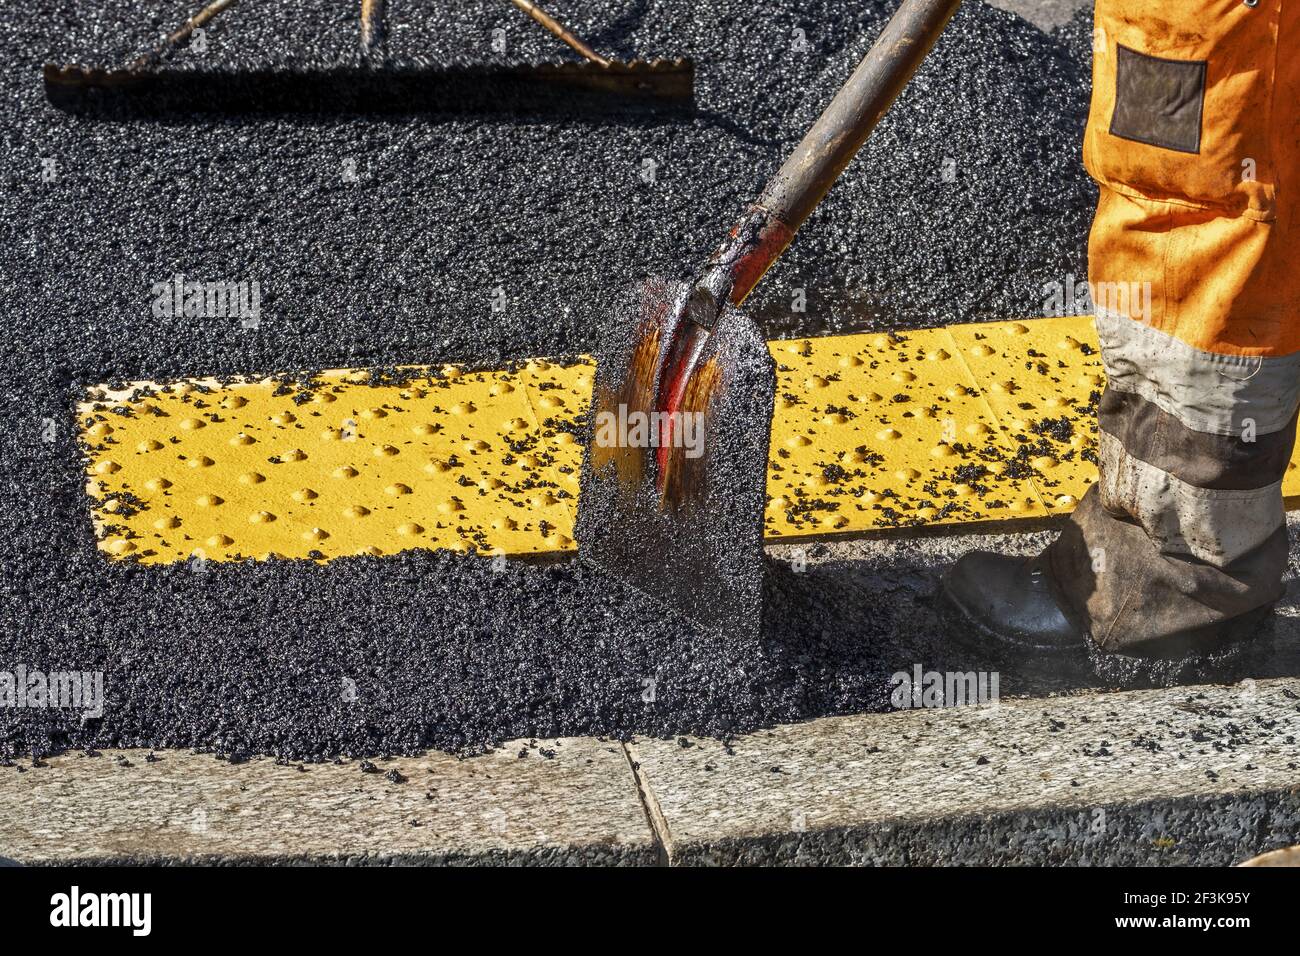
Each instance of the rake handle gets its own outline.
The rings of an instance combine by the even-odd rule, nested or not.
[[[546,12],[529,0],[510,0],[515,6],[589,61],[603,67],[610,66],[611,61],[597,53]]]

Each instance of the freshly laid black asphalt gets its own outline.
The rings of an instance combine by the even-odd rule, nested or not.
[[[396,558],[159,568],[107,562],[94,545],[72,407],[88,385],[116,381],[567,354],[591,348],[616,292],[641,274],[684,275],[700,262],[860,57],[891,7],[871,2],[555,0],[549,8],[602,51],[622,57],[691,56],[697,61],[697,115],[685,117],[476,115],[357,118],[176,119],[122,122],[65,114],[46,104],[39,79],[43,62],[123,62],[194,10],[178,2],[40,0],[0,11],[4,98],[0,274],[6,305],[0,364],[3,468],[0,494],[0,669],[103,670],[107,707],[98,721],[60,710],[0,708],[0,752],[18,755],[67,747],[170,746],[304,758],[480,747],[515,736],[733,733],[773,722],[887,706],[887,677],[941,646],[937,623],[914,581],[905,587],[843,567],[770,572],[766,631],[758,649],[694,631],[622,586],[575,563],[544,567],[420,552]],[[1044,284],[1083,274],[1086,227],[1095,194],[1078,161],[1087,97],[1090,24],[1082,17],[1051,36],[1010,15],[973,2],[962,9],[915,82],[749,304],[767,335],[970,321],[1040,313]],[[356,3],[297,1],[236,7],[208,27],[204,54],[214,65],[291,68],[355,62]],[[390,49],[397,62],[563,58],[567,53],[505,2],[395,4]],[[155,319],[150,288],[177,273],[199,280],[259,281],[263,293],[260,328],[225,319]],[[790,310],[795,290],[804,289],[807,312]],[[490,48],[498,27],[507,51]]]

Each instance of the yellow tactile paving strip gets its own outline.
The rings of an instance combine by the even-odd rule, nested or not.
[[[381,378],[351,370],[322,373],[309,382],[192,380],[116,390],[94,388],[79,409],[100,547],[109,555],[153,563],[271,557],[317,559],[430,547],[512,555],[571,550],[582,449],[575,435],[591,394],[590,360],[536,361],[502,371],[408,368]],[[897,335],[860,335],[771,342],[779,376],[769,464],[766,532],[769,539],[1042,516],[1069,511],[1095,477],[1095,400],[1105,381],[1090,318],[1070,317],[940,328]],[[1293,462],[1283,491],[1300,495],[1300,473]]]

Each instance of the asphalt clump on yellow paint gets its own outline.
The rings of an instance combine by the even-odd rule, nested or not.
[[[914,601],[928,581],[896,583],[848,571],[777,575],[761,652],[697,633],[577,564],[541,568],[437,552],[379,558],[149,567],[107,560],[95,547],[74,409],[92,384],[285,372],[288,384],[323,367],[379,367],[583,353],[596,338],[606,294],[642,273],[682,275],[694,268],[774,169],[883,24],[889,5],[822,1],[756,6],[746,0],[681,1],[556,3],[553,11],[598,48],[618,57],[691,55],[699,65],[697,114],[689,119],[484,117],[180,119],[107,123],[60,113],[46,104],[39,77],[44,61],[122,63],[193,10],[160,0],[92,0],[75,13],[40,0],[0,11],[7,130],[0,196],[0,271],[13,291],[0,332],[5,479],[0,484],[0,666],[103,672],[105,716],[49,707],[0,710],[0,748],[14,755],[72,747],[162,746],[301,757],[475,748],[510,737],[564,734],[727,734],[781,720],[884,707],[887,675],[935,636],[933,618]],[[1084,235],[1095,195],[1079,164],[1090,47],[1086,21],[1052,37],[1003,12],[968,4],[869,145],[750,303],[767,333],[907,327],[1039,313],[1043,284],[1083,273]],[[347,62],[356,46],[356,8],[326,0],[235,7],[207,29],[204,63],[229,66]],[[506,5],[484,1],[393,9],[392,52],[397,59],[554,59],[555,42]],[[153,288],[179,274],[201,282],[260,282],[259,316],[155,315]],[[492,30],[505,30],[506,54],[491,52]],[[806,312],[791,311],[794,289],[806,291]]]

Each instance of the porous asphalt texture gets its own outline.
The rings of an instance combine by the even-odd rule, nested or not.
[[[868,46],[892,5],[842,1],[553,0],[551,10],[599,49],[615,56],[692,56],[698,64],[696,116],[454,116],[115,121],[67,115],[44,102],[42,62],[124,62],[199,5],[137,0],[39,0],[0,11],[4,101],[0,274],[7,310],[2,329],[3,477],[0,492],[0,669],[104,670],[107,711],[99,721],[52,709],[0,710],[0,749],[15,756],[69,747],[164,746],[308,758],[480,747],[515,736],[734,733],[773,722],[885,707],[887,677],[941,646],[924,573],[886,568],[771,572],[767,631],[759,651],[698,633],[576,562],[544,567],[414,551],[397,558],[156,568],[108,562],[94,546],[73,408],[87,386],[113,381],[567,354],[590,348],[613,293],[640,274],[682,275],[695,267],[766,180]],[[1003,11],[966,4],[908,91],[751,302],[767,334],[899,327],[1038,313],[1045,283],[1083,274],[1086,226],[1095,196],[1078,161],[1088,93],[1089,23],[1084,15],[1050,36]],[[180,62],[295,68],[355,61],[357,4],[329,0],[236,6],[208,27],[206,52],[181,51]],[[396,61],[565,59],[566,50],[503,1],[394,4],[390,49]],[[259,280],[264,298],[260,329],[242,329],[238,321],[153,318],[150,287],[177,272],[202,280]],[[793,289],[806,289],[808,312],[790,313]],[[506,54],[490,49],[495,28],[505,30]],[[509,300],[503,313],[489,307],[497,286]]]

